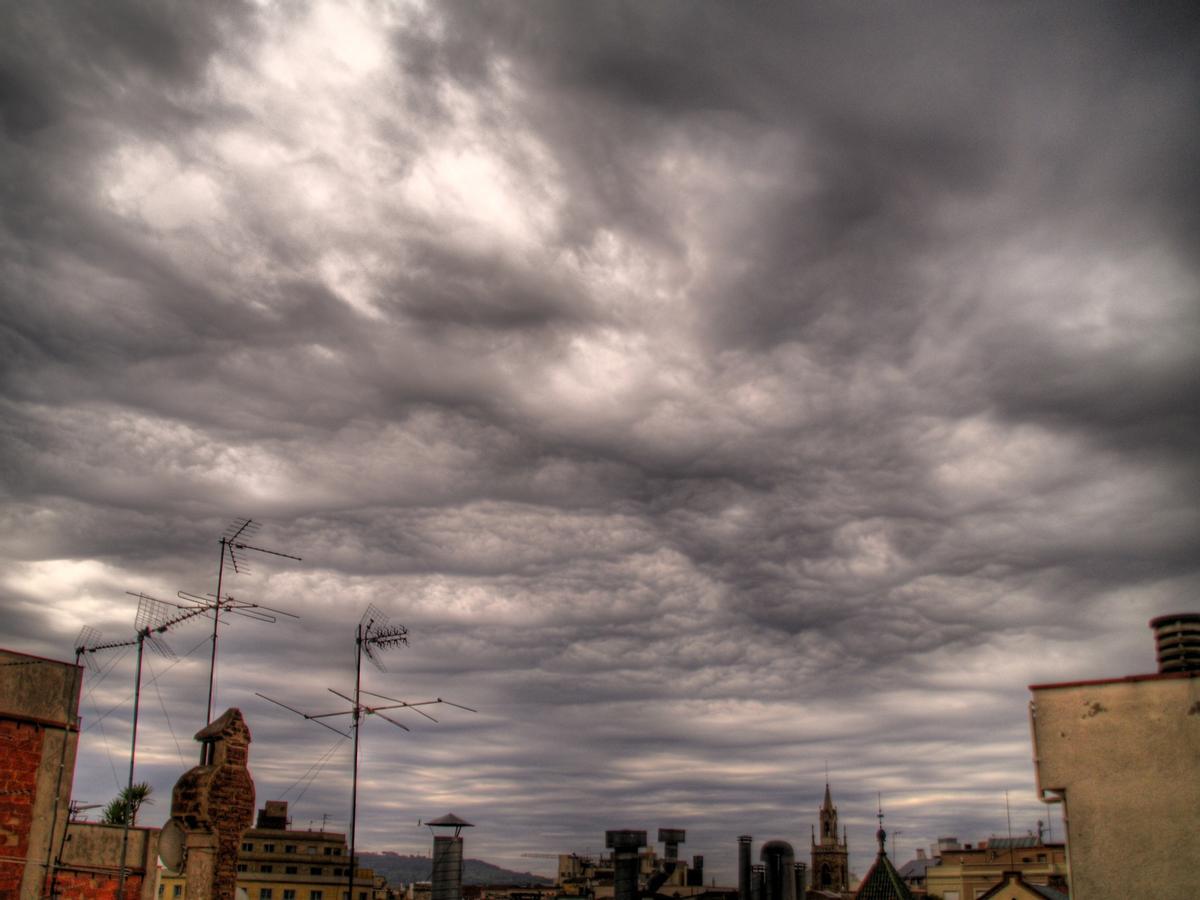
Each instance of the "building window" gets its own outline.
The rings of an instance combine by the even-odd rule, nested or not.
[[[164,895],[165,889],[165,885],[160,884],[158,888],[158,896],[161,897]]]
[[[1048,860],[1046,854],[1037,854],[1037,861],[1040,863],[1044,863]]]
[[[253,851],[253,842],[243,842],[241,846],[241,850],[245,852]]]
[[[173,891],[172,893],[173,897],[180,897],[182,894],[182,885],[177,884],[173,886]]]
[[[328,846],[323,849],[326,856],[335,855],[335,848],[331,846]]]
[[[296,845],[293,844],[289,845],[285,845],[285,853],[296,853],[297,849]]]
[[[296,893],[295,889],[283,889],[283,895],[282,900],[296,900]]]
[[[310,867],[310,875],[319,876],[323,875],[323,867]]]
[[[309,895],[310,900],[323,900],[323,890],[310,890]]]
[[[237,872],[247,872],[247,864],[243,863],[237,863]]]
[[[261,864],[260,867],[260,872],[267,873],[273,873],[273,864]]]
[[[290,865],[285,867],[285,874],[298,874],[298,866]]]
[[[312,845],[306,847],[306,853],[311,855],[316,854],[317,850],[316,846]]]
[[[259,892],[259,896],[260,900],[272,900],[273,896],[273,888],[261,888]]]
[[[276,849],[274,843],[267,843],[263,845],[263,852],[268,853],[274,853]]]

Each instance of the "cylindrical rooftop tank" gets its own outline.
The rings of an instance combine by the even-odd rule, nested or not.
[[[796,900],[794,871],[795,859],[793,848],[789,843],[781,840],[773,840],[765,843],[761,849],[760,856],[764,870],[764,887],[763,900]]]
[[[1157,661],[1160,673],[1164,673],[1200,670],[1200,613],[1174,613],[1157,617],[1149,622],[1150,626],[1155,631]]]
[[[460,836],[435,835],[433,845],[433,861],[431,883],[431,900],[462,900],[463,848],[463,840]]]
[[[752,835],[740,835],[738,839],[738,890],[739,900],[751,900],[751,893]]]

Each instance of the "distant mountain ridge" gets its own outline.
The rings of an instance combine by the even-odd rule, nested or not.
[[[432,858],[425,856],[402,855],[387,851],[378,853],[357,853],[362,866],[372,868],[376,873],[385,877],[390,885],[395,886],[416,881],[430,881]],[[479,859],[464,859],[463,883],[469,885],[552,885],[553,880],[527,872],[514,872]]]

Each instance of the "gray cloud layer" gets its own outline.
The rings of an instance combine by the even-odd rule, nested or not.
[[[64,658],[80,624],[128,631],[134,591],[213,590],[216,538],[235,514],[264,519],[263,542],[305,556],[298,567],[263,561],[231,591],[303,615],[299,626],[231,623],[222,639],[220,697],[249,715],[260,798],[279,795],[328,749],[334,735],[278,715],[255,691],[322,708],[351,679],[353,623],[371,601],[411,628],[413,640],[370,685],[409,697],[443,695],[480,708],[401,735],[373,720],[365,733],[363,843],[414,851],[426,841],[409,823],[451,809],[477,822],[472,849],[511,864],[525,851],[596,848],[604,828],[681,824],[718,874],[730,874],[737,833],[804,841],[829,767],[860,871],[871,854],[875,791],[910,848],[949,831],[970,840],[1000,829],[1002,792],[1011,791],[1022,828],[1047,813],[1033,799],[1024,685],[1152,669],[1146,618],[1189,605],[1197,590],[1199,353],[1197,123],[1200,40],[1187,4],[765,9],[719,4],[158,5],[14,6],[0,42],[0,228],[4,618],[9,646]],[[165,796],[203,714],[203,628],[172,638],[184,659],[148,699],[143,769]],[[123,745],[121,711],[87,731],[76,791],[95,801],[113,793]],[[347,815],[344,748],[294,807],[296,822]],[[93,720],[127,692],[124,659],[84,703]]]

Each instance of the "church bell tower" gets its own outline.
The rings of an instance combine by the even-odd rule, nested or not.
[[[819,834],[815,829],[812,838],[811,861],[811,883],[814,888],[831,891],[845,891],[849,890],[847,841],[844,831],[840,842],[838,836],[838,818],[837,809],[832,802],[830,788],[827,781],[823,802],[818,812]]]

